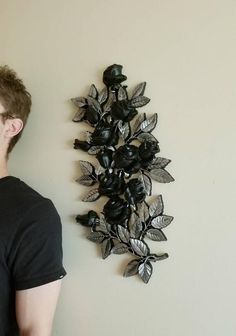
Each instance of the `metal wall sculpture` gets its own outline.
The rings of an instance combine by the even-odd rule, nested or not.
[[[97,158],[98,166],[86,161],[79,161],[83,175],[78,178],[77,182],[83,185],[93,187],[82,200],[86,202],[93,202],[103,196],[105,204],[100,214],[92,210],[85,214],[77,214],[76,221],[91,229],[88,239],[101,245],[101,252],[103,260],[111,254],[117,254],[130,253],[134,258],[129,262],[124,271],[124,277],[132,276],[138,274],[144,283],[148,283],[153,271],[152,263],[167,258],[168,253],[160,254],[151,253],[147,242],[147,238],[158,242],[168,240],[162,230],[172,222],[173,217],[164,214],[163,200],[161,195],[157,195],[147,202],[146,197],[152,195],[152,179],[161,183],[169,183],[175,179],[164,169],[171,161],[156,155],[160,151],[158,141],[152,133],[157,123],[157,113],[150,116],[143,113],[138,113],[138,108],[147,104],[151,100],[144,95],[146,81],[136,86],[131,95],[127,92],[127,86],[122,84],[127,78],[122,72],[122,65],[113,64],[104,70],[103,77],[104,87],[99,93],[96,87],[91,85],[87,98],[83,97],[72,98],[72,102],[79,108],[74,117],[73,122],[79,122],[84,121],[92,127],[92,131],[85,131],[85,140],[74,139],[74,149],[80,149]]]

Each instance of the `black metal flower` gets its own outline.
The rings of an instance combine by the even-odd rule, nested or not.
[[[102,167],[106,168],[110,167],[112,160],[113,155],[113,151],[107,148],[105,148],[101,150],[97,153],[96,157],[101,165]]]
[[[96,212],[92,210],[90,210],[87,214],[81,215],[77,215],[75,220],[84,226],[91,227],[95,227],[98,222],[99,217],[98,216]]]
[[[115,167],[119,169],[124,169],[124,171],[130,174],[137,173],[139,170],[141,166],[139,154],[139,148],[134,145],[130,145],[126,144],[124,145],[119,147],[116,151],[114,155],[114,159]]]
[[[127,220],[129,219],[131,212],[128,202],[117,196],[110,199],[105,205],[103,209],[103,212],[106,220],[109,224],[114,225],[120,225],[124,226]]]
[[[138,111],[131,105],[130,101],[126,100],[119,100],[121,101],[116,101],[112,104],[110,113],[113,118],[117,120],[122,120],[126,122],[130,121],[137,115]]]
[[[159,149],[158,141],[154,141],[146,140],[148,141],[144,141],[139,147],[139,154],[141,161],[142,167],[147,167],[149,164],[154,158],[156,153],[160,152],[160,147]]]
[[[135,179],[130,179],[128,183],[126,184],[125,195],[126,200],[130,203],[134,205],[137,203],[143,202],[146,196],[145,188],[143,183],[137,178],[133,178]]]
[[[114,85],[119,84],[127,79],[127,77],[126,76],[122,74],[122,70],[123,66],[121,65],[114,64],[108,67],[107,67],[103,74],[103,81],[105,85],[110,86]]]
[[[99,186],[98,190],[100,194],[100,195],[104,195],[110,197],[120,194],[122,194],[124,191],[125,183],[124,178],[121,174],[121,176],[114,173],[109,173],[107,170],[106,172],[100,175],[99,178]]]
[[[96,127],[94,131],[91,136],[91,145],[100,146],[106,145],[107,146],[113,146],[117,144],[119,139],[118,133],[115,127],[107,122],[106,120],[102,120]]]

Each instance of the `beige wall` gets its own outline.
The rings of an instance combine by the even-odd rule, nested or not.
[[[145,0],[108,1],[102,0],[4,0],[0,0],[0,64],[10,64],[23,77],[33,97],[33,110],[24,135],[10,160],[11,173],[20,177],[45,195],[53,199],[63,220],[64,263],[68,274],[64,281],[55,321],[54,336],[74,335],[93,336],[147,335],[174,336],[235,336],[236,330],[235,314],[236,290],[236,256],[235,173],[236,169],[235,148],[236,110],[235,94],[236,68],[236,2],[232,0]],[[129,258],[125,256],[112,256],[103,262],[95,245],[84,239],[85,231],[74,223],[74,215],[91,206],[79,201],[85,190],[73,181],[79,175],[78,160],[88,156],[72,149],[73,141],[85,127],[71,122],[74,110],[68,99],[75,96],[86,94],[88,87],[93,82],[101,89],[101,75],[104,68],[113,63],[123,64],[130,88],[145,79],[148,84],[146,93],[152,100],[144,109],[147,113],[159,113],[159,123],[155,133],[160,143],[162,156],[173,159],[169,169],[176,179],[175,183],[164,185],[155,183],[153,192],[163,194],[166,212],[176,217],[174,223],[165,230],[169,242],[151,245],[157,252],[164,251],[169,252],[171,258],[155,265],[153,277],[146,286],[134,277],[125,280],[121,275],[123,268]]]

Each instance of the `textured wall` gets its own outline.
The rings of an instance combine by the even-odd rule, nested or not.
[[[20,177],[54,201],[63,220],[64,265],[69,275],[65,278],[55,319],[54,336],[74,335],[93,336],[147,335],[174,336],[234,336],[236,331],[235,312],[236,291],[235,287],[236,279],[235,173],[236,167],[235,151],[236,105],[235,99],[236,57],[236,3],[232,0],[164,0],[122,0],[118,1],[110,0],[40,0],[0,0],[0,63],[12,66],[24,79],[33,97],[33,107],[31,116],[23,137],[15,149],[10,161],[11,173]],[[124,256],[112,256],[103,262],[96,246],[84,239],[85,231],[74,223],[73,215],[91,207],[79,201],[87,189],[74,183],[74,179],[79,176],[78,159],[89,159],[86,154],[72,149],[73,140],[85,126],[72,123],[74,109],[68,99],[77,95],[84,95],[92,81],[101,89],[101,75],[104,68],[113,63],[124,64],[124,72],[128,77],[127,84],[131,87],[142,81],[147,80],[146,94],[152,101],[142,110],[159,113],[159,123],[154,133],[160,143],[162,156],[172,159],[169,170],[176,180],[174,184],[162,185],[154,182],[154,193],[163,195],[166,213],[174,216],[175,220],[165,231],[169,241],[152,245],[157,252],[168,252],[171,258],[155,265],[154,272],[149,284],[145,285],[135,277],[126,279],[121,276],[123,268],[128,258]],[[105,200],[99,200],[98,205],[102,205]]]

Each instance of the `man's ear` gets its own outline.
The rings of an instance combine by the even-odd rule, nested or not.
[[[21,119],[17,118],[13,118],[11,119],[7,119],[5,123],[5,134],[6,138],[12,138],[18,134],[20,133],[23,128],[23,121]]]

